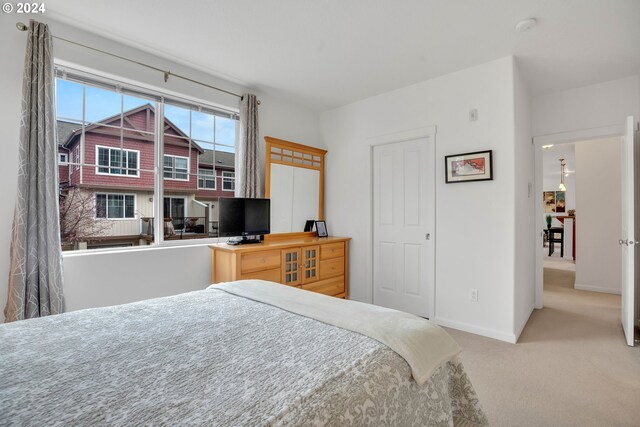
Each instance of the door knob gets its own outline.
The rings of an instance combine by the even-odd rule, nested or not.
[[[626,243],[626,241],[625,241],[621,239],[620,239],[618,243],[620,244],[618,245],[622,245]]]
[[[430,233],[426,233],[425,238],[426,240],[430,240],[431,236],[431,235]]]

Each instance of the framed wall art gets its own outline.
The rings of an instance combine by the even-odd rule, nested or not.
[[[484,181],[493,179],[492,162],[492,149],[485,151],[473,152],[454,155],[445,156],[445,183],[453,183],[475,181]]]
[[[543,191],[543,196],[544,212],[547,213],[551,213],[555,212],[556,204],[555,195],[555,191],[545,191],[544,193]]]

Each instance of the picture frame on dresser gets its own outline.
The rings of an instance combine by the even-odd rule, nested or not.
[[[326,224],[325,220],[315,221],[316,229],[318,237],[327,237],[328,235],[327,226],[326,228]]]

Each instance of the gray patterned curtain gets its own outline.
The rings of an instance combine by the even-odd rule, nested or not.
[[[18,185],[12,233],[8,290],[8,300],[4,312],[7,322],[64,312],[64,301],[62,289],[62,255],[60,243],[57,156],[57,144],[54,132],[55,126],[52,40],[47,25],[31,20],[29,26],[22,94],[22,110],[20,127]]]
[[[260,196],[259,156],[258,135],[258,101],[255,95],[249,94],[244,94],[241,99],[240,104],[240,129],[239,144],[237,152],[237,163],[235,176],[236,182],[236,186],[235,193],[236,197],[258,198]]]

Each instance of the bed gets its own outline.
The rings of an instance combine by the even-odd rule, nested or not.
[[[480,426],[488,423],[463,367],[441,329],[420,318],[365,304],[352,302],[261,281],[244,281],[212,286],[205,290],[118,306],[84,310],[44,318],[21,321],[0,326],[0,425],[81,425],[348,426],[373,425]],[[393,329],[396,318],[410,326],[427,322],[432,348],[416,352],[408,348],[422,339],[409,332],[409,345],[396,337],[375,336]]]

